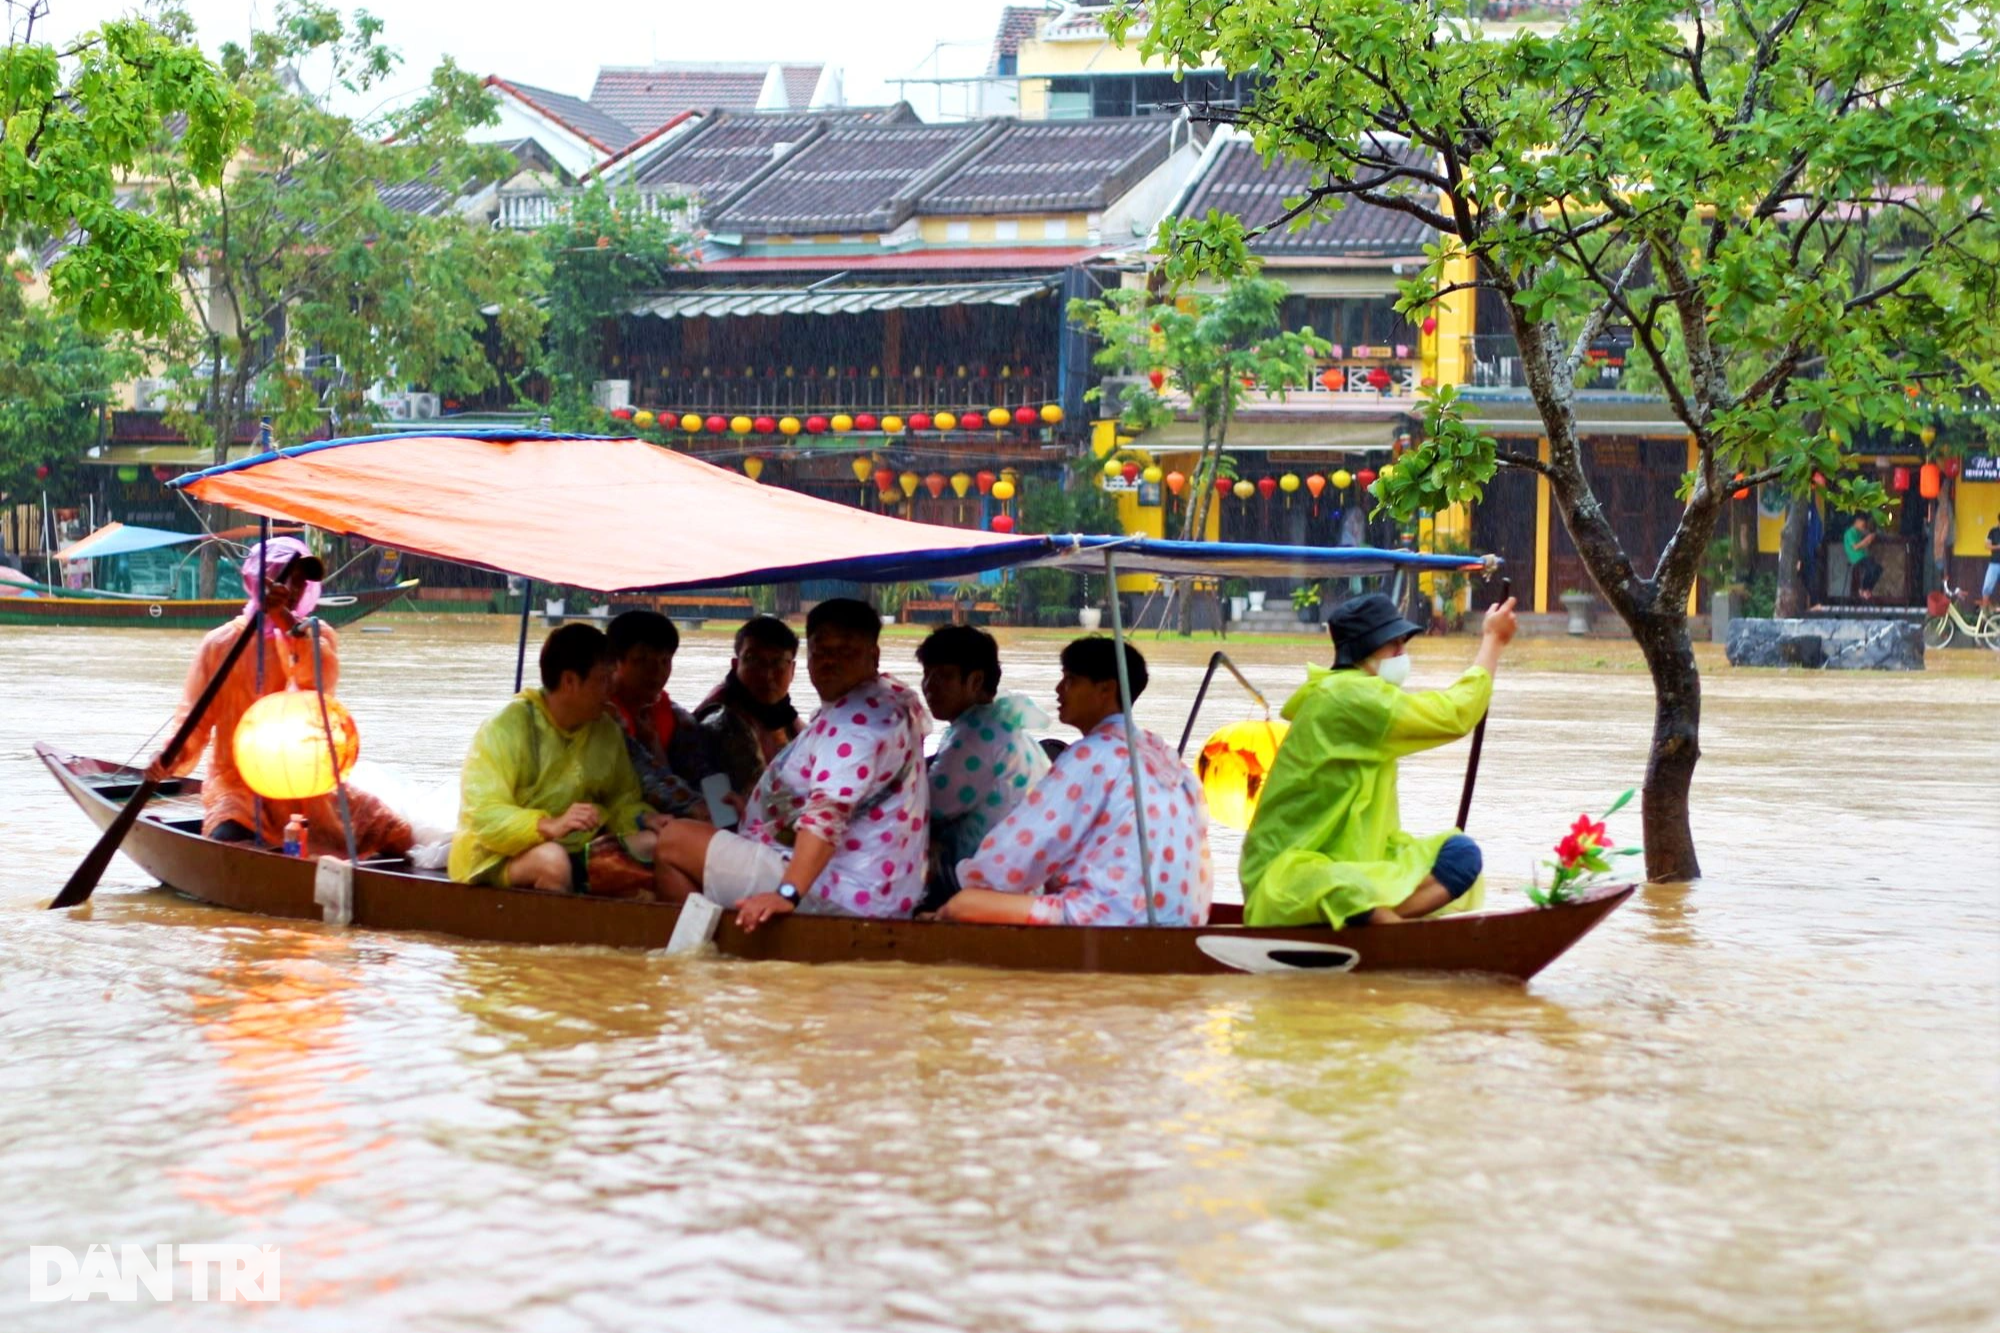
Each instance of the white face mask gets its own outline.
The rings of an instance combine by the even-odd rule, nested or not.
[[[1379,660],[1376,667],[1376,674],[1379,679],[1399,688],[1407,682],[1413,667],[1413,660],[1406,654]]]

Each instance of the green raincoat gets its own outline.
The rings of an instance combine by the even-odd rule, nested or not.
[[[570,732],[560,730],[547,708],[541,689],[526,689],[478,729],[462,769],[460,815],[449,858],[450,878],[463,882],[493,882],[504,863],[542,843],[538,821],[559,816],[577,802],[591,802],[605,814],[602,831],[623,835],[637,830],[640,817],[649,812],[630,761],[623,732],[609,716],[601,716]],[[571,853],[583,852],[595,834],[581,831],[562,840]]]
[[[1308,681],[1283,706],[1291,726],[1281,745],[1244,842],[1240,863],[1245,923],[1252,926],[1341,925],[1352,915],[1400,903],[1426,878],[1444,841],[1457,829],[1417,838],[1402,831],[1398,804],[1397,759],[1468,735],[1486,711],[1492,693],[1492,676],[1475,665],[1445,690],[1409,693],[1360,669],[1308,668]],[[1443,911],[1476,907],[1483,897],[1483,881]]]

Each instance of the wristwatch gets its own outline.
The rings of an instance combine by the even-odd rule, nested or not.
[[[802,895],[798,887],[782,881],[775,892],[793,908],[797,908],[800,904]]]

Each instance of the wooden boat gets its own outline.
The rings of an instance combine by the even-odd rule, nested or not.
[[[167,599],[85,594],[61,596],[0,596],[0,626],[90,626],[210,630],[229,621],[242,611],[243,599]],[[416,591],[418,580],[407,580],[386,588],[370,589],[353,594],[325,594],[316,605],[315,614],[332,626],[348,625]]]
[[[1526,907],[1454,915],[1407,926],[1356,930],[1244,928],[1237,906],[1218,904],[1210,925],[1198,928],[1024,927],[788,915],[746,935],[726,915],[714,941],[722,954],[739,958],[809,963],[894,961],[1049,971],[1166,974],[1303,971],[1411,971],[1482,974],[1525,981],[1539,973],[1631,895],[1634,885],[1594,889],[1571,903],[1548,909]],[[428,932],[516,944],[663,948],[670,942],[679,908],[526,890],[469,886],[400,863],[364,863],[353,875],[353,925],[369,928]],[[121,844],[125,854],[168,887],[216,906],[281,918],[320,920],[313,862],[201,837],[200,782],[190,779],[167,784]],[[138,784],[139,771],[37,744],[35,752],[98,828],[107,828]]]

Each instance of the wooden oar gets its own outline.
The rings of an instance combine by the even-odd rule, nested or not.
[[[1465,831],[1469,817],[1490,709],[1490,704],[1487,713],[1483,713],[1474,731],[1455,826],[1461,832]],[[1502,578],[1499,603],[1505,603],[1511,596],[1511,579]]]
[[[88,900],[132,825],[157,791],[158,783],[146,778],[52,902],[51,909],[72,907]],[[161,766],[172,766],[232,670],[261,627],[261,617],[254,616],[236,638],[217,672],[213,675],[182,724],[159,754]]]

